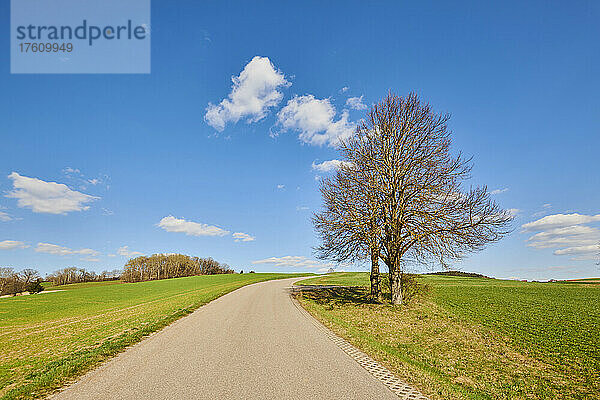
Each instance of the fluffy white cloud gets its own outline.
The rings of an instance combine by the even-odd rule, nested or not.
[[[595,244],[600,242],[600,230],[593,227],[578,225],[574,226],[555,228],[537,233],[528,239],[530,247],[543,248],[547,248],[563,246],[579,246]]]
[[[300,256],[285,256],[281,257],[272,257],[260,260],[252,261],[252,264],[268,264],[277,267],[304,268],[328,268],[334,265],[331,263],[325,263],[315,260],[310,259],[306,257]]]
[[[161,219],[158,226],[168,232],[173,232],[184,233],[191,236],[224,236],[229,234],[229,231],[223,229],[216,226],[189,221],[172,216],[168,216]]]
[[[255,122],[265,117],[271,107],[277,106],[283,97],[282,92],[278,89],[290,85],[283,73],[275,69],[268,57],[255,56],[244,68],[240,75],[232,78],[233,84],[231,93],[217,105],[209,103],[204,119],[211,126],[219,131],[223,130],[228,122],[236,122],[245,117],[248,123]]]
[[[281,190],[285,189],[285,185],[283,184],[278,184],[277,187],[277,189]]]
[[[13,191],[9,192],[6,197],[19,199],[17,203],[19,207],[30,207],[34,213],[64,214],[74,211],[80,211],[90,209],[86,204],[99,198],[72,190],[66,185],[53,182],[48,182],[35,178],[25,177],[13,171],[8,177],[13,181]]]
[[[5,240],[0,242],[0,250],[4,250],[23,249],[29,247],[29,246],[24,243],[25,242],[10,240]]]
[[[236,232],[232,235],[236,242],[245,242],[254,241],[255,239],[256,238],[246,233],[240,232]]]
[[[522,228],[526,231],[543,231],[549,229],[583,224],[600,221],[600,214],[594,215],[584,215],[576,213],[570,214],[559,214],[549,215],[535,221],[522,225]]]
[[[321,163],[312,162],[312,169],[318,171],[325,173],[333,171],[340,169],[342,165],[351,165],[351,163],[344,161],[343,161],[335,159],[331,160],[324,161]]]
[[[339,119],[335,120],[336,112],[329,99],[317,99],[312,95],[306,95],[304,96],[296,96],[289,100],[286,106],[281,109],[278,114],[278,124],[284,132],[288,130],[295,130],[300,132],[299,135],[300,140],[306,143],[319,146],[328,145],[334,147],[338,145],[340,140],[350,137],[354,132],[356,125],[348,121],[349,115],[347,111],[343,111]]]
[[[101,253],[89,248],[85,248],[77,250],[74,250],[67,247],[61,246],[55,244],[45,243],[38,243],[35,249],[35,252],[44,253],[63,256],[74,255],[84,255],[89,257],[97,257]]]
[[[491,191],[490,193],[493,195],[497,195],[508,191],[510,189],[506,188],[502,188],[504,189],[496,189]]]
[[[13,218],[11,216],[4,212],[0,211],[0,221],[5,222],[13,220]]]
[[[600,214],[596,215],[585,215],[574,213],[572,214],[560,214],[550,215],[533,222],[523,225],[522,228],[526,231],[539,232],[528,238],[528,246],[539,248],[555,248],[554,255],[567,255],[574,256],[572,260],[588,260],[597,257],[600,252],[600,229],[592,226],[585,226],[588,224],[600,221]]]
[[[128,257],[133,257],[138,256],[143,254],[143,253],[135,251],[130,251],[128,247],[129,246],[123,246],[119,248],[116,253],[121,256]]]
[[[362,102],[363,96],[359,96],[361,97],[351,97],[346,100],[346,105],[353,109],[358,110],[363,110],[369,108]]]

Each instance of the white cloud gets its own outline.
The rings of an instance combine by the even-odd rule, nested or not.
[[[4,250],[23,249],[29,247],[29,246],[24,243],[25,242],[10,240],[5,240],[0,242],[0,250]]]
[[[245,242],[254,241],[255,239],[256,238],[246,233],[240,232],[236,232],[232,235],[235,240],[235,242]]]
[[[553,252],[556,255],[589,255],[591,256],[600,252],[600,245],[594,244],[595,245],[579,246],[569,247],[564,249],[560,249]]]
[[[39,242],[35,248],[35,252],[44,253],[63,256],[74,255],[82,255],[90,257],[97,257],[101,253],[89,248],[85,248],[77,250],[74,250],[67,247],[61,246],[55,244],[45,243]]]
[[[510,216],[515,217],[521,212],[521,210],[516,208],[511,208],[507,210]]]
[[[306,211],[310,209],[309,207],[305,206],[297,206],[296,209],[298,211]]]
[[[260,260],[252,261],[252,264],[268,264],[277,267],[304,268],[328,268],[332,266],[332,263],[324,263],[320,261],[310,259],[306,257],[300,256],[284,256],[282,257],[272,257],[265,259]]]
[[[541,231],[549,229],[583,224],[600,221],[600,214],[594,215],[584,215],[576,213],[571,214],[559,214],[549,215],[535,221],[522,225],[522,228],[526,231]]]
[[[91,257],[86,257],[81,259],[84,261],[91,262],[99,262],[100,260],[99,258]]]
[[[341,89],[340,90],[341,93],[344,93],[348,91],[349,89],[350,88],[346,86]]]
[[[315,170],[325,173],[340,169],[342,165],[352,165],[352,163],[335,159],[331,160],[324,161],[321,163],[312,162],[312,169]]]
[[[8,214],[4,212],[0,211],[0,221],[5,222],[13,220],[13,218]]]
[[[600,242],[600,230],[596,228],[592,227],[577,225],[574,226],[555,228],[537,233],[529,238],[529,246],[537,248],[549,248],[563,246],[580,246],[594,244]]]
[[[63,173],[68,174],[79,174],[82,172],[79,169],[70,167],[66,167],[63,169]]]
[[[128,257],[133,257],[141,255],[143,255],[143,253],[135,251],[130,251],[128,247],[129,246],[123,246],[119,248],[116,253],[121,256]]]
[[[277,187],[278,190],[282,190],[285,189],[285,185],[283,184],[278,184]]]
[[[524,225],[521,227],[526,231],[538,231],[528,239],[528,246],[541,249],[548,248],[555,248],[554,255],[571,255],[573,260],[588,260],[593,259],[599,255],[600,251],[600,229],[590,226],[584,225],[600,221],[600,214],[596,215],[585,215],[575,213],[571,214],[560,214],[550,215]]]
[[[506,188],[502,188],[504,189],[496,189],[491,191],[490,193],[493,195],[497,195],[508,191],[510,189]]]
[[[244,68],[240,75],[232,78],[233,84],[231,93],[217,105],[210,103],[206,109],[205,120],[208,124],[219,131],[223,131],[228,122],[235,123],[245,117],[248,123],[259,121],[266,116],[270,108],[279,104],[284,95],[277,89],[290,85],[281,71],[276,70],[268,57],[255,56]]]
[[[39,213],[64,214],[74,211],[80,211],[90,209],[86,204],[99,198],[72,190],[66,185],[53,182],[48,182],[35,178],[26,177],[14,172],[7,177],[13,180],[13,191],[9,192],[5,197],[18,199],[18,206],[23,208],[27,207],[31,208],[33,212]]]
[[[363,110],[369,108],[362,102],[363,96],[359,96],[361,97],[351,97],[346,100],[346,105],[353,109],[358,110]]]
[[[229,234],[230,232],[219,227],[197,222],[187,221],[184,219],[179,219],[172,216],[168,216],[161,219],[157,226],[169,232],[177,232],[192,236],[224,236]]]
[[[329,99],[318,100],[312,95],[306,95],[304,96],[296,96],[289,100],[286,106],[281,109],[278,114],[278,124],[284,132],[288,130],[295,130],[300,132],[299,135],[300,140],[306,143],[319,146],[328,145],[334,147],[338,145],[340,140],[348,138],[354,133],[355,125],[348,121],[349,115],[347,111],[343,111],[339,119],[335,122],[336,112]]]
[[[62,171],[65,176],[70,182],[73,185],[77,185],[80,189],[85,190],[89,184],[90,185],[95,186],[100,185],[107,190],[110,188],[109,183],[110,179],[109,175],[101,174],[96,178],[89,178],[84,175],[79,168],[66,167]]]

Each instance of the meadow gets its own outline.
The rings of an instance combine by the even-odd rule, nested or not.
[[[326,325],[393,371],[396,375],[417,387],[432,399],[600,399],[600,285],[568,283],[537,283],[475,278],[422,275],[417,280],[423,289],[421,295],[406,306],[374,305],[367,301],[368,273],[339,273],[303,280],[301,284],[327,285],[334,284],[345,287],[304,292],[297,297],[306,309]]]
[[[97,282],[45,287],[45,291],[60,290],[56,292],[0,299],[0,399],[20,399],[39,398],[44,396],[143,338],[216,298],[245,285],[262,281],[299,276],[303,274],[269,274],[255,273],[196,276],[135,283],[123,283],[119,281]]]

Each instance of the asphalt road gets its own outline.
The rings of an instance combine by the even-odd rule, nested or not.
[[[125,351],[99,368],[83,376],[79,381],[51,398],[60,400],[73,399],[272,399],[399,399],[395,395],[332,342],[311,320],[294,305],[287,290],[297,278],[259,283],[241,288],[206,305]]]

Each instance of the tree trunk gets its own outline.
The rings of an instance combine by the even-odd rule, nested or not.
[[[371,286],[371,300],[378,303],[382,302],[381,283],[381,279],[379,269],[379,252],[376,250],[372,250],[371,255],[371,272],[370,276]]]
[[[401,276],[401,272],[397,266],[392,266],[394,267],[389,268],[389,275],[391,295],[391,303],[394,305],[398,305],[402,304],[402,297]]]

